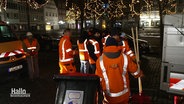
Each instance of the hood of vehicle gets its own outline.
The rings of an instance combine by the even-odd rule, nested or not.
[[[10,52],[15,50],[22,49],[22,42],[20,41],[13,41],[9,42],[5,42],[0,44],[0,53],[6,52]]]

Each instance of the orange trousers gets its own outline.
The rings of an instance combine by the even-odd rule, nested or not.
[[[65,64],[59,63],[60,69],[60,74],[65,73],[72,73],[76,72],[76,68],[75,67],[72,63],[70,64]]]

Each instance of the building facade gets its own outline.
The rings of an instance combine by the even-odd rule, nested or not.
[[[48,4],[47,3],[44,7],[37,9],[33,9],[28,5],[24,2],[20,2],[20,0],[8,0],[7,5],[7,6],[6,10],[3,10],[0,12],[1,20],[4,21],[11,26],[12,29],[16,32],[23,32],[28,30],[28,19],[30,22],[30,30],[35,32],[36,31],[44,31],[56,30],[59,28],[58,21],[58,13],[54,0],[50,0]],[[49,30],[47,29],[47,25],[49,24],[50,28]],[[29,19],[28,17],[29,15]]]
[[[66,0],[55,0],[57,8],[58,8],[58,17],[59,23],[58,21],[59,25],[59,28],[62,29],[68,27],[68,25],[65,19],[66,19]]]
[[[58,30],[59,28],[59,26],[58,21],[59,23],[58,18],[58,10],[54,1],[55,0],[51,0],[47,3],[49,4],[47,4],[43,7],[44,9],[44,17],[46,25],[45,24],[46,28],[47,31],[52,30]]]

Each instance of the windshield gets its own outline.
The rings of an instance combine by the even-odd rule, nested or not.
[[[1,25],[0,28],[0,42],[4,42],[13,41],[17,40],[16,37],[12,32],[9,27],[5,25]]]

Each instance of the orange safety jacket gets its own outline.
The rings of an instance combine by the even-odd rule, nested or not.
[[[37,45],[38,43],[36,39],[33,39],[32,43],[31,44],[27,38],[22,41],[25,43],[27,49],[30,50],[36,50],[37,49]]]
[[[105,36],[103,39],[102,37],[102,43],[104,47],[106,43],[106,40],[111,36],[109,35]]]
[[[109,46],[104,48],[104,52],[97,61],[96,66],[96,75],[98,75],[101,79],[101,83],[102,89],[105,94],[105,98],[109,104],[115,104],[123,102],[128,100],[129,98],[130,93],[129,82],[129,77],[128,72],[130,72],[136,78],[140,76],[140,70],[137,69],[137,65],[133,62],[132,61],[127,55],[123,54],[120,52],[118,47],[114,46]],[[110,53],[111,57],[109,55]],[[119,53],[118,55],[116,54]]]
[[[88,61],[89,59],[88,51],[87,46],[87,44],[88,40],[86,39],[83,43],[79,43],[79,39],[77,42],[78,47],[79,51],[79,56],[81,61]]]
[[[62,64],[70,64],[74,62],[73,59],[73,57],[72,44],[71,44],[69,36],[63,36],[60,41],[59,44],[59,63]]]
[[[99,58],[101,54],[100,51],[100,47],[98,41],[97,41],[94,39],[89,39],[89,41],[94,47],[94,53],[98,59],[98,56]],[[91,58],[89,54],[89,63],[91,64],[95,64],[97,62]]]
[[[135,60],[134,59],[136,58],[133,52],[130,48],[128,42],[126,40],[122,40],[121,43],[122,45],[119,47],[121,48],[123,53],[131,57],[131,59]]]

